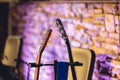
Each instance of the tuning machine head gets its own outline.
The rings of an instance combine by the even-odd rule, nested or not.
[[[60,33],[61,34],[63,39],[66,39],[67,37],[67,35],[65,31],[62,23],[60,19],[56,19],[56,25],[57,29]]]

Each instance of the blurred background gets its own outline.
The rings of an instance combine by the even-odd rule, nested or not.
[[[53,30],[47,45],[43,53],[42,58],[42,63],[53,63],[55,59],[56,60],[61,61],[67,61],[68,58],[67,49],[63,39],[61,37],[55,25],[55,19],[60,18],[68,35],[70,42],[72,48],[76,47],[81,48],[90,49],[94,50],[96,54],[96,58],[93,76],[93,80],[119,80],[120,78],[120,5],[119,0],[103,0],[99,1],[93,0],[78,0],[80,1],[72,0],[56,0],[58,1],[52,0],[41,0],[24,0],[4,0],[0,0],[0,50],[1,56],[3,52],[6,39],[9,35],[15,35],[22,36],[22,41],[23,39],[21,53],[21,59],[28,63],[36,62],[36,59],[40,45],[41,45],[46,32],[50,27]],[[34,73],[35,69],[31,67],[28,71],[28,65],[24,64],[26,63],[21,63],[19,67],[19,72],[21,80],[27,80],[28,72],[29,72],[29,80],[33,80],[34,76]],[[41,79],[39,80],[54,80],[54,68],[52,67],[41,67],[41,70],[40,75]]]

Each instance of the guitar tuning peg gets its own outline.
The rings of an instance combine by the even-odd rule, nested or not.
[[[62,34],[64,34],[64,31],[62,30],[59,32]]]
[[[67,38],[68,37],[61,36],[65,41]]]
[[[57,30],[58,31],[59,31],[58,27]]]

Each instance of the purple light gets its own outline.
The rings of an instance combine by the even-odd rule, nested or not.
[[[24,4],[16,5],[13,9],[12,18],[13,16],[13,25],[18,27],[18,29],[23,30],[21,34],[23,35],[23,46],[22,59],[27,62],[36,62],[36,58],[38,53],[38,50],[41,45],[44,36],[48,28],[52,28],[53,32],[48,43],[48,44],[45,49],[42,56],[42,63],[53,63],[55,59],[56,60],[61,61],[67,61],[68,57],[66,46],[63,39],[61,38],[60,37],[55,26],[55,22],[56,18],[61,18],[62,22],[63,20],[64,27],[69,37],[72,48],[75,47],[85,48],[94,50],[98,56],[96,62],[104,58],[105,58],[105,62],[104,64],[101,60],[97,65],[97,62],[95,66],[96,66],[93,78],[96,80],[97,78],[102,79],[109,80],[112,73],[119,74],[119,72],[115,73],[113,70],[115,69],[119,71],[120,70],[119,65],[117,62],[118,57],[114,58],[110,55],[118,56],[118,51],[120,51],[119,47],[118,49],[119,39],[118,20],[117,16],[114,11],[112,6],[106,4],[100,5],[102,4],[98,4],[70,3],[28,3]],[[40,80],[54,80],[54,71],[53,67],[42,67],[40,71]],[[25,80],[27,79],[28,68],[24,63],[21,72],[22,73],[23,73]],[[103,69],[107,67],[109,67],[108,72],[106,73],[110,73],[106,77],[103,73],[102,75],[99,69]],[[34,76],[34,68],[30,68],[30,79],[28,80],[33,80]],[[107,65],[106,56],[109,56],[111,61],[107,62],[111,64]],[[102,13],[102,11],[106,11],[106,13]],[[100,68],[97,68],[99,64]],[[120,79],[118,76],[117,79]],[[117,68],[115,67],[118,66]]]

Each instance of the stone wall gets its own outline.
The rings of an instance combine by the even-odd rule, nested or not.
[[[55,25],[55,19],[59,17],[62,21],[64,25],[64,27],[69,37],[72,49],[74,47],[76,47],[88,49],[93,49],[95,52],[97,56],[96,58],[96,62],[93,76],[93,80],[119,80],[120,78],[120,57],[119,55],[120,51],[119,47],[120,43],[119,42],[120,38],[119,36],[120,26],[119,24],[120,4],[101,3],[97,4],[93,3],[54,3],[56,2],[51,3],[47,3],[43,2],[39,3],[34,3],[30,2],[32,3],[23,3],[17,4],[11,8],[12,28],[12,34],[17,35],[22,35],[23,37],[23,44],[22,59],[27,62],[36,62],[37,53],[40,46],[42,42],[43,37],[45,36],[45,32],[46,32],[48,28],[51,28],[53,31],[49,41],[43,53],[42,58],[42,62],[45,63],[53,63],[54,60],[65,61],[68,59],[67,51],[66,46],[63,40],[60,36]],[[40,80],[54,80],[54,74],[53,67],[42,67],[40,71]],[[23,75],[24,80],[26,80],[28,71],[27,65],[23,64],[22,66],[21,64],[21,72]],[[34,68],[30,68],[30,79],[28,80],[33,80],[34,74]]]

